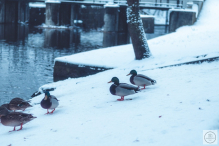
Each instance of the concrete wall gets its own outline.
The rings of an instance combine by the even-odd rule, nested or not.
[[[60,19],[59,17],[60,21],[59,25],[60,23],[60,25],[69,26],[71,25],[71,20],[70,22],[71,18],[71,5],[66,3],[61,3],[60,6],[59,15]]]
[[[6,1],[5,4],[5,23],[17,23],[18,21],[18,2],[16,1],[12,1],[14,2],[10,1],[11,2]]]
[[[203,5],[203,1],[201,0],[196,0],[194,1],[193,2],[193,3],[198,5],[198,16],[196,17],[198,17],[202,9]]]
[[[13,23],[24,22],[28,22],[29,18],[29,3],[21,1],[6,1],[2,0],[1,2],[0,0],[0,23]]]
[[[0,27],[0,40],[3,39],[8,42],[18,42],[19,40],[19,43],[25,44],[28,37],[28,33],[29,29],[28,30],[28,25],[19,25],[11,23],[12,24],[1,24]]]
[[[0,40],[3,40],[5,35],[4,33],[5,27],[4,25],[0,24]]]
[[[102,6],[87,6],[89,5],[81,7],[79,18],[79,19],[83,21],[83,29],[87,30],[91,29],[95,29],[103,27],[104,23],[104,7]]]
[[[2,0],[0,2],[0,23],[4,23],[5,19],[5,2],[6,1]]]
[[[23,22],[26,23],[24,22],[29,22],[29,3],[25,2],[18,2],[18,21],[19,23]]]
[[[105,8],[104,21],[104,31],[107,32],[116,32],[118,31],[118,27],[119,13],[119,7],[107,7]]]
[[[154,33],[154,21],[155,21],[154,17],[142,17],[143,27],[144,27],[145,33]]]
[[[36,25],[34,26],[38,25],[42,25],[40,24],[45,23],[45,8],[37,8],[31,7],[29,11],[30,11],[30,15],[31,17],[29,19],[29,24],[32,25]]]
[[[46,5],[46,9],[45,13],[46,11],[45,24],[48,25],[54,25],[59,26],[59,15],[60,7],[60,3],[48,3],[47,1]]]
[[[196,20],[196,13],[191,11],[171,11],[170,14],[169,28],[169,32],[173,32],[178,28],[182,26],[189,25],[195,24],[194,23]]]
[[[127,21],[126,12],[126,6],[117,6],[119,7],[111,6],[106,6],[108,7],[105,7],[104,20],[104,24],[103,43],[103,47],[108,47],[113,46],[126,44],[130,42],[130,37],[129,37]]]
[[[126,13],[127,6],[121,6],[119,7],[119,11],[118,15],[119,13],[118,27],[118,32],[128,32],[127,18]]]
[[[69,78],[69,77],[72,78],[84,77],[89,75],[96,74],[96,73],[111,69],[112,68],[105,68],[90,66],[82,66],[77,64],[73,64],[67,63],[56,61],[55,63],[53,75],[54,79],[53,77],[54,82],[61,80],[63,80]]]

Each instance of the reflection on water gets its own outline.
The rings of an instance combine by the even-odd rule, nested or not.
[[[53,82],[53,72],[54,58],[66,55],[68,55],[84,51],[100,48],[102,47],[102,33],[96,31],[84,32],[78,29],[66,30],[44,29],[29,28],[27,25],[10,25],[0,25],[0,82],[1,80],[0,89],[0,105],[11,100],[11,98],[20,97],[25,99],[29,99],[32,94],[37,91],[39,87],[47,83]]]
[[[146,34],[148,40],[161,36],[166,34],[169,33],[169,26],[167,25],[155,25],[154,28],[154,33],[146,33]]]
[[[97,31],[90,31],[86,32],[80,29],[40,29],[26,25],[22,25],[8,24],[6,25],[0,24],[0,82],[1,80],[0,89],[0,105],[4,103],[9,102],[12,98],[19,97],[26,99],[29,99],[32,94],[37,91],[39,87],[45,84],[53,82],[53,74],[54,58],[62,56],[69,55],[98,48],[102,48],[103,44],[103,32]],[[159,29],[155,30],[155,34],[147,34],[147,38],[149,39],[165,34],[164,28]],[[125,37],[120,36],[124,38],[120,40],[121,42],[114,43],[114,45],[124,43]]]

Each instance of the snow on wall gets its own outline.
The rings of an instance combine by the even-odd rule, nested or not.
[[[41,2],[30,2],[29,5],[29,7],[41,8],[45,8],[46,6],[46,4]]]
[[[134,59],[133,52],[134,54],[132,47],[129,45],[124,45],[120,46],[112,47],[107,48],[94,50],[86,52],[80,53],[73,55],[61,57],[56,58],[55,61],[65,62],[74,64],[78,64],[92,66],[111,68],[115,68],[127,63]]]
[[[104,4],[104,8],[109,7],[120,7],[118,4],[108,3],[105,5]]]
[[[61,1],[57,0],[46,0],[45,3],[61,3]]]

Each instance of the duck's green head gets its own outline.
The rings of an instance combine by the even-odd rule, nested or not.
[[[131,75],[137,75],[137,71],[135,70],[131,70],[129,74],[126,76]]]
[[[50,97],[50,95],[49,91],[45,91],[45,95],[44,100],[47,100],[48,97]]]
[[[114,77],[111,79],[112,80],[107,83],[115,82],[113,83],[118,85],[119,83],[119,79],[116,77]]]

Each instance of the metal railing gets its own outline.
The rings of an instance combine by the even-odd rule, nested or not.
[[[151,7],[161,7],[166,8],[164,7],[169,8],[185,8],[187,3],[187,1],[194,1],[192,0],[139,0],[139,2],[140,6]],[[127,3],[127,1],[125,0],[69,0],[67,1],[72,1],[76,2],[85,3],[102,4],[112,3],[122,5],[126,5]],[[66,0],[61,0],[64,1]]]
[[[175,7],[179,8],[182,8],[183,4],[183,0],[139,0],[139,2],[140,6],[144,6],[159,7],[172,7],[177,8]],[[127,4],[127,1],[123,0],[115,0],[114,3],[123,4]]]

